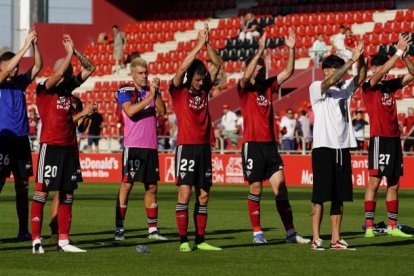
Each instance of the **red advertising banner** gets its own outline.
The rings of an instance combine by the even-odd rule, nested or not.
[[[80,154],[80,160],[84,182],[120,182],[122,166],[121,154]],[[223,184],[239,184],[244,182],[241,156],[238,154],[213,154],[212,158],[213,172],[213,182]],[[290,186],[311,186],[313,183],[313,176],[311,164],[311,157],[308,155],[282,155],[285,166],[284,170],[287,183]],[[365,187],[368,182],[368,161],[366,156],[356,155],[352,157],[353,179],[354,187]],[[175,179],[175,165],[174,154],[159,154],[160,176],[160,182],[174,183]],[[414,172],[408,169],[414,167],[414,157],[406,157],[404,159],[405,173],[400,182],[401,188],[410,189],[414,189]],[[38,154],[33,154],[34,171],[36,172]]]

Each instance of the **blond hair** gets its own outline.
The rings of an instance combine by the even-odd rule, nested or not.
[[[134,59],[133,59],[130,65],[130,69],[132,72],[133,68],[140,66],[138,67],[142,67],[147,68],[147,62],[142,58],[136,58]]]

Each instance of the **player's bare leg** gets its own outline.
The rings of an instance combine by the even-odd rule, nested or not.
[[[178,198],[176,208],[176,220],[178,231],[180,238],[180,245],[179,250],[182,252],[191,252],[192,250],[189,244],[187,231],[188,229],[188,205],[191,195],[191,185],[180,184],[178,192]]]
[[[310,239],[306,239],[299,235],[296,231],[293,222],[293,215],[291,206],[289,201],[288,192],[286,184],[283,170],[279,170],[273,174],[269,180],[271,186],[273,190],[275,197],[276,208],[280,216],[286,232],[286,241],[288,242],[305,244],[310,243]]]
[[[157,192],[158,187],[157,184],[145,184],[144,187],[145,187],[144,204],[146,209],[148,228],[149,235],[148,236],[149,239],[160,240],[167,240],[167,238],[161,235],[158,230],[157,225],[158,215]]]
[[[313,235],[313,239],[312,243],[311,248],[315,250],[324,250],[322,243],[322,239],[320,237],[320,228],[322,221],[323,216],[323,212],[324,206],[323,208],[323,203],[312,203],[311,208],[312,231]]]
[[[375,234],[373,230],[376,205],[376,199],[377,193],[381,180],[381,178],[375,177],[370,176],[369,178],[368,187],[366,188],[365,195],[365,205],[364,203],[365,211],[365,226],[366,230],[365,233],[365,237],[370,238],[375,237]]]
[[[116,226],[115,233],[115,240],[120,241],[125,239],[124,234],[124,223],[126,215],[128,201],[130,193],[133,187],[133,183],[122,182],[120,185],[119,194],[118,192],[116,207],[116,215],[115,222]]]
[[[331,243],[330,248],[333,249],[346,249],[348,248],[348,244],[342,239],[341,240],[340,232],[343,214],[343,202],[341,201],[332,201],[331,206],[330,214],[331,226]]]

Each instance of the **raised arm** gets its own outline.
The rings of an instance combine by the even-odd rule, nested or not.
[[[253,75],[258,62],[262,56],[265,49],[266,33],[264,33],[260,39],[259,42],[259,46],[257,51],[254,57],[253,58],[247,66],[241,80],[240,79],[240,84],[241,88],[244,88],[250,81]]]
[[[164,116],[166,113],[166,106],[159,91],[160,79],[158,78],[154,78],[151,84],[150,90],[151,89],[153,89],[155,94],[155,106],[157,111],[160,116]]]
[[[322,82],[321,87],[321,93],[323,94],[327,92],[331,86],[332,86],[338,82],[345,75],[348,70],[352,65],[354,63],[359,59],[362,54],[364,50],[364,46],[363,43],[359,43],[354,49],[352,54],[352,58],[348,61],[341,67],[335,70],[332,74],[332,75]]]
[[[206,46],[207,51],[211,59],[212,64],[213,68],[211,72],[210,73],[212,83],[214,83],[216,80],[219,72],[222,65],[222,61],[220,57],[218,56],[216,51],[214,49],[210,43],[209,39],[208,30],[208,26],[206,22],[205,27],[206,31],[207,29],[207,35],[205,44]]]
[[[295,47],[296,39],[295,34],[292,28],[289,28],[289,37],[285,37],[285,44],[288,46],[289,50],[289,54],[285,69],[280,73],[278,74],[277,79],[279,85],[280,85],[284,82],[294,73],[295,55]]]
[[[86,81],[96,68],[96,66],[85,56],[76,49],[74,45],[73,41],[70,36],[68,36],[73,49],[74,54],[79,61],[82,66],[82,68],[81,77],[82,81]]]
[[[402,86],[404,86],[406,85],[414,79],[414,65],[412,61],[407,57],[407,50],[406,50],[403,56],[403,60],[407,66],[408,72],[406,75],[404,75],[402,82]]]
[[[67,53],[61,64],[59,66],[47,80],[45,83],[46,89],[50,89],[56,86],[59,81],[63,78],[65,72],[68,68],[71,61],[71,58],[73,54],[73,48],[71,43],[70,38],[66,33],[64,36],[63,34],[63,44],[65,49]]]
[[[140,112],[156,97],[158,93],[157,94],[155,90],[151,85],[151,88],[148,96],[138,103],[133,104],[129,101],[122,104],[122,108],[128,117],[130,117],[130,118],[134,116]]]
[[[366,79],[367,75],[367,65],[365,61],[364,55],[360,55],[358,61],[357,75],[353,78],[354,83],[355,85],[355,89]],[[363,45],[363,42],[361,41],[358,43]]]
[[[187,70],[195,59],[198,53],[201,49],[205,43],[207,36],[207,31],[208,30],[204,29],[198,32],[198,42],[194,49],[188,54],[181,64],[176,73],[173,79],[173,83],[176,87],[180,86],[183,82],[184,77]]]
[[[20,61],[24,55],[31,46],[32,41],[36,38],[37,35],[35,31],[31,31],[27,36],[24,43],[23,47],[15,54],[15,56],[8,61],[7,65],[4,66],[0,72],[0,84],[4,82],[8,77],[13,70],[17,67]]]
[[[399,39],[398,43],[396,47],[397,49],[397,53],[392,56],[372,77],[370,80],[370,86],[372,87],[374,86],[383,79],[384,75],[388,73],[392,68],[397,61],[402,55],[407,48],[411,43],[411,41],[408,35],[401,35]]]
[[[38,47],[37,42],[38,37],[36,31],[34,30],[36,34],[36,35],[32,42],[33,49],[34,55],[34,65],[30,68],[28,72],[30,72],[30,79],[33,81],[35,79],[42,68],[43,66],[43,61]]]

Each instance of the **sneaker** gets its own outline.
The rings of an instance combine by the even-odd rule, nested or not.
[[[330,247],[330,249],[340,249],[338,250],[344,249],[348,249],[348,245],[349,246],[342,238],[341,240],[337,241],[334,243],[331,242]]]
[[[59,246],[58,245],[57,250],[63,252],[82,253],[87,252],[87,251],[74,246],[69,244],[63,246]]]
[[[35,243],[34,245],[33,243],[32,252],[34,254],[43,254],[45,253],[43,248],[41,244],[42,243]]]
[[[407,238],[410,238],[414,236],[410,234],[407,234],[401,231],[400,229],[396,228],[389,228],[387,231],[387,235],[392,236]]]
[[[116,230],[115,233],[114,237],[115,241],[123,241],[125,240],[124,231],[125,230]]]
[[[263,244],[267,243],[267,240],[265,239],[263,234],[256,234],[255,236],[254,234],[253,243],[259,244]]]
[[[201,242],[203,243],[197,244],[194,246],[195,251],[196,249],[210,251],[221,251],[222,249],[218,247],[213,246],[205,242]]]
[[[183,242],[185,243],[181,243],[179,249],[180,252],[191,252],[192,250],[188,242]]]
[[[369,229],[366,229],[365,233],[365,237],[368,238],[374,238],[375,236],[374,230],[371,228],[367,228]]]
[[[148,236],[148,239],[155,240],[160,240],[162,241],[167,240],[169,239],[159,233],[158,231],[153,231],[155,232],[151,232]]]
[[[19,231],[17,236],[17,240],[20,241],[25,241],[32,240],[32,235],[27,231]]]
[[[289,236],[286,237],[286,242],[290,243],[307,244],[311,242],[311,240],[309,239],[304,238],[301,236],[296,232],[295,232]]]
[[[322,239],[316,239],[318,240],[314,240],[311,245],[311,249],[314,250],[321,251],[326,249],[323,247],[323,243]]]

